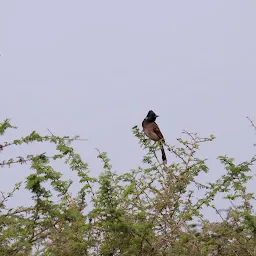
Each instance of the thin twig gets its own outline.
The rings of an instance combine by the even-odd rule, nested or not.
[[[256,130],[256,126],[252,120],[248,117],[246,117],[250,122],[254,129]]]

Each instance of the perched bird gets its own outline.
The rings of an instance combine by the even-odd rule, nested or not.
[[[142,123],[143,130],[147,137],[154,141],[160,141],[161,145],[162,159],[164,164],[167,164],[167,161],[165,151],[163,146],[164,140],[164,138],[158,126],[155,122],[155,121],[158,116],[151,110],[150,110],[145,118]]]

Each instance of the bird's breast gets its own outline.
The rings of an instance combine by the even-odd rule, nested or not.
[[[148,137],[152,140],[157,141],[159,140],[159,136],[154,132],[154,123],[151,123],[145,120],[142,123],[143,131],[146,135]]]

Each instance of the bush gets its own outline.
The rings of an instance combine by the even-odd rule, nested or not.
[[[102,162],[103,169],[99,177],[91,177],[88,166],[75,151],[71,144],[79,137],[59,137],[52,134],[45,136],[33,132],[28,136],[0,144],[0,148],[3,157],[7,147],[16,147],[20,145],[34,143],[49,143],[55,146],[55,154],[51,155],[45,153],[23,156],[5,160],[0,163],[1,168],[11,167],[17,164],[27,164],[32,172],[21,182],[15,185],[12,191],[8,193],[2,192],[0,207],[0,255],[5,256],[15,255],[19,256],[24,255],[123,255],[206,255],[256,255],[256,218],[252,203],[256,195],[247,191],[247,182],[252,179],[251,172],[256,158],[237,164],[234,159],[227,156],[220,156],[219,161],[224,166],[226,171],[220,178],[213,182],[204,184],[198,182],[198,175],[209,172],[206,160],[198,157],[198,152],[202,143],[208,143],[215,139],[213,135],[207,138],[202,138],[195,134],[184,131],[177,147],[166,145],[176,161],[167,166],[161,164],[156,153],[160,147],[157,143],[153,145],[140,131],[136,125],[132,131],[138,139],[140,145],[148,152],[143,159],[144,166],[120,175],[112,171],[112,167],[106,153],[99,152],[98,157]],[[64,180],[61,173],[56,171],[53,167],[55,161],[63,161],[77,176],[81,185],[74,196],[70,192],[71,180]],[[21,188],[30,192],[32,205],[13,208],[8,207],[9,200],[14,197]],[[210,222],[201,210],[205,207],[213,208],[220,220],[215,222]],[[220,194],[230,207],[221,211],[216,208],[214,201]],[[11,125],[8,119],[0,124],[0,135],[4,135],[7,129],[17,128]],[[203,196],[199,199],[195,196],[199,189]]]

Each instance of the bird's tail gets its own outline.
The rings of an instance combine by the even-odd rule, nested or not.
[[[167,164],[167,160],[165,152],[163,145],[161,147],[162,159],[164,164]]]

